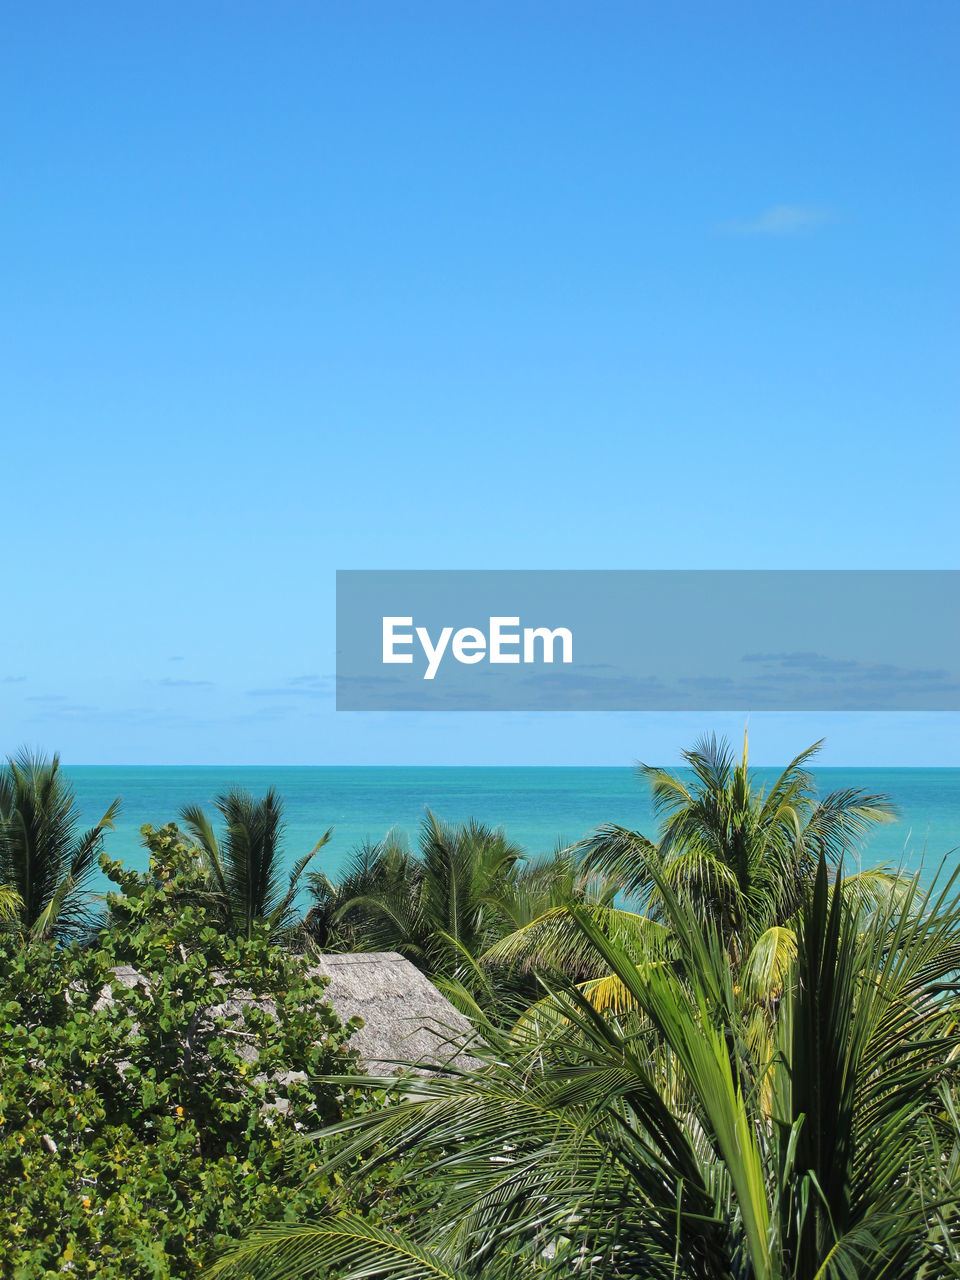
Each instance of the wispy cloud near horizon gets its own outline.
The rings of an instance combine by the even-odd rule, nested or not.
[[[290,678],[281,686],[250,689],[246,691],[247,696],[322,698],[330,697],[333,693],[335,676],[323,675],[305,674]]]
[[[752,218],[734,220],[722,224],[720,230],[728,234],[744,236],[766,236],[783,237],[812,232],[834,220],[830,210],[815,206],[782,204],[770,207]]]
[[[189,688],[212,687],[214,682],[207,680],[202,680],[186,679],[165,677],[156,681],[148,682],[164,687],[178,688],[182,687]]]

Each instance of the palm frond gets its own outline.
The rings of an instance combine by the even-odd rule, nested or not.
[[[766,1001],[779,997],[782,993],[797,955],[797,938],[795,930],[784,926],[773,926],[761,934],[755,941],[744,963],[741,980],[745,990],[752,999]]]
[[[499,939],[480,957],[483,965],[517,966],[524,970],[562,971],[577,980],[602,976],[603,964],[579,927],[571,904],[552,908],[530,924]],[[616,938],[635,955],[660,951],[667,943],[669,934],[662,924],[648,916],[609,906],[580,904],[607,935]]]
[[[89,919],[87,883],[103,845],[104,833],[112,828],[121,803],[117,798],[95,826],[80,836],[76,833],[81,813],[73,790],[61,771],[59,755],[48,758],[23,748],[0,768],[0,883],[6,883],[19,897],[18,917],[24,932],[66,937],[82,931]]]
[[[289,935],[294,923],[293,912],[304,871],[317,853],[327,844],[333,832],[331,827],[308,853],[295,862],[284,883],[282,846],[284,827],[282,800],[273,787],[258,799],[246,790],[235,788],[215,797],[214,806],[224,821],[219,836],[206,812],[197,805],[183,806],[180,816],[200,849],[208,881],[210,899],[222,912],[226,927],[249,939],[258,928],[265,928],[275,937]],[[314,893],[323,896],[322,877],[313,883]]]
[[[208,1269],[209,1276],[244,1279],[253,1269],[261,1280],[305,1280],[309,1277],[325,1280],[334,1266],[342,1280],[425,1280],[474,1280],[473,1274],[453,1264],[439,1252],[398,1233],[383,1230],[354,1215],[342,1214],[316,1223],[281,1224],[261,1230]]]

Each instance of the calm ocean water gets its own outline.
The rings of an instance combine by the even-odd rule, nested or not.
[[[95,821],[118,794],[124,803],[116,831],[107,837],[107,853],[134,868],[147,865],[138,830],[145,821],[157,826],[174,819],[185,802],[209,806],[215,794],[237,784],[259,795],[271,784],[283,795],[287,822],[285,850],[289,862],[308,850],[328,827],[334,826],[334,837],[315,859],[314,867],[335,873],[359,841],[381,837],[394,826],[413,839],[427,807],[450,822],[474,818],[499,826],[532,854],[549,853],[558,841],[570,842],[600,823],[613,822],[655,834],[647,787],[630,768],[320,767],[85,767],[67,768],[87,822]],[[863,854],[864,865],[889,862],[932,872],[945,856],[952,868],[960,854],[960,769],[821,769],[816,776],[820,794],[852,786],[889,794],[900,809],[901,821],[877,830]],[[758,778],[772,780],[778,771],[757,769]]]

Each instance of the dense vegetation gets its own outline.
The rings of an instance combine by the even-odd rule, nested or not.
[[[128,1280],[198,1274],[201,1261],[253,1218],[275,1219],[314,1208],[329,1184],[316,1174],[316,1156],[295,1141],[297,1134],[343,1116],[343,1093],[317,1077],[355,1068],[343,1029],[324,1000],[322,981],[306,977],[295,956],[271,943],[266,930],[249,937],[226,934],[209,912],[193,854],[172,827],[145,833],[151,856],[146,874],[103,861],[116,890],[108,896],[109,925],[86,944],[7,936],[0,953],[0,1245],[6,1274],[28,1277],[71,1273]],[[229,992],[270,999],[275,1015],[248,1004],[244,1012],[223,1006]]]
[[[349,1186],[297,1227],[262,1229],[221,1265],[220,1276],[250,1270],[258,1277],[324,1277],[334,1265],[358,1277],[565,1277],[724,1280],[956,1275],[960,1266],[955,978],[960,938],[960,901],[936,904],[909,889],[901,903],[864,917],[841,881],[830,888],[824,860],[799,914],[797,954],[776,997],[768,1002],[769,1035],[751,1036],[756,1009],[723,936],[661,882],[662,912],[672,938],[670,963],[631,955],[575,907],[572,917],[629,996],[619,1014],[601,1013],[571,984],[553,992],[553,1016],[524,1021],[509,1035],[491,1035],[477,1067],[415,1085],[402,1082],[382,1111],[338,1125],[351,1142],[327,1167],[331,1172],[350,1159],[370,1167],[383,1159],[432,1175],[419,1199],[401,1206],[377,1232],[352,1212]]]
[[[20,754],[0,775],[0,1251],[8,1276],[235,1277],[503,1278],[582,1276],[608,1280],[801,1280],[960,1275],[957,983],[960,970],[960,896],[951,882],[937,894],[881,869],[846,877],[843,863],[893,810],[888,798],[852,791],[817,798],[804,751],[765,792],[725,744],[706,739],[687,754],[685,772],[644,769],[660,824],[655,837],[608,826],[536,863],[498,831],[474,822],[455,827],[428,813],[413,852],[394,835],[359,850],[337,880],[307,869],[329,832],[285,874],[281,799],[231,792],[215,801],[220,829],[196,808],[160,831],[145,828],[149,871],[129,872],[102,852],[115,807],[88,833],[78,833],[76,804],[56,761]],[[304,957],[313,949],[400,950],[475,1020],[471,1056],[438,1077],[365,1078]],[[98,860],[115,887],[97,912],[86,880]]]

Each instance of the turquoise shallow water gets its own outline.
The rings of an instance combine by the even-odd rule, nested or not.
[[[532,854],[549,852],[559,839],[569,843],[602,822],[615,822],[655,834],[646,785],[629,768],[315,767],[84,767],[67,768],[88,823],[97,819],[116,795],[123,798],[123,810],[115,832],[107,837],[107,852],[133,867],[146,866],[138,828],[146,821],[158,825],[175,818],[183,803],[210,804],[215,794],[237,784],[259,794],[273,784],[284,798],[287,823],[285,850],[290,862],[308,849],[332,825],[335,835],[315,861],[316,868],[335,872],[360,840],[380,837],[393,826],[413,837],[427,807],[451,822],[473,817],[500,826]],[[946,855],[952,867],[960,854],[960,769],[822,769],[816,775],[820,793],[854,786],[889,794],[900,808],[900,822],[877,830],[864,853],[864,864],[892,862],[932,872]],[[756,770],[759,778],[773,779],[777,770]]]

